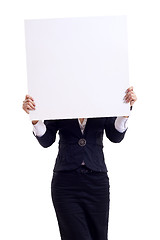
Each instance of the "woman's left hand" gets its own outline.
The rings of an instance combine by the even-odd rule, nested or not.
[[[133,91],[133,87],[131,87],[126,90],[126,94],[124,98],[124,102],[126,103],[130,103],[130,106],[134,106],[133,105],[137,99],[135,92]]]
[[[126,90],[126,94],[124,98],[124,102],[126,103],[130,103],[130,106],[134,106],[132,105],[136,102],[137,98],[135,92],[133,91],[133,87],[131,87]],[[127,116],[123,116],[127,118],[129,117]]]

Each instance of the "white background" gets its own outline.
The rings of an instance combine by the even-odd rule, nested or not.
[[[87,0],[39,1],[7,0],[0,4],[0,70],[1,92],[0,96],[1,110],[1,127],[0,131],[1,137],[0,178],[0,223],[1,229],[0,238],[4,240],[16,239],[31,240],[37,239],[42,240],[60,239],[57,222],[50,195],[50,185],[54,163],[57,152],[57,141],[51,148],[43,149],[38,143],[32,133],[32,126],[28,116],[22,109],[22,102],[27,92],[26,66],[24,32],[24,19],[33,18],[72,17],[128,14],[130,85],[133,85],[138,98],[129,120],[129,127],[124,140],[118,144],[111,143],[104,137],[106,162],[109,172],[111,191],[111,197],[109,231],[109,240],[121,239],[125,240],[160,239],[159,225],[160,207],[160,190],[159,186],[160,182],[159,125],[159,114],[160,44],[159,24],[160,20],[158,1],[127,0],[118,1]]]

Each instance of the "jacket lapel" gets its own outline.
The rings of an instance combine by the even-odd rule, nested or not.
[[[74,124],[78,132],[78,134],[80,134],[82,136],[86,135],[87,130],[88,126],[89,118],[87,120],[83,134],[82,135],[81,129],[79,123],[78,118],[76,119],[72,119],[74,120]]]

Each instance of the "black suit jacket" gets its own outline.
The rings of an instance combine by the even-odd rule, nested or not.
[[[93,170],[107,172],[107,168],[105,162],[103,151],[103,138],[104,130],[108,139],[113,142],[118,143],[122,141],[126,132],[122,133],[116,130],[114,124],[116,117],[104,117],[100,118],[88,118],[87,121],[83,135],[79,125],[78,119],[49,120],[44,121],[47,129],[44,135],[40,137],[36,136],[37,139],[42,146],[46,148],[52,145],[55,141],[57,131],[59,134],[59,149],[54,168],[53,170],[56,171],[67,170],[71,170],[76,168],[80,166],[83,160],[85,162],[86,166]]]

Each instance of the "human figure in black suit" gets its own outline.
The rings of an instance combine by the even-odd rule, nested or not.
[[[108,240],[108,234],[109,207],[110,199],[110,186],[107,167],[106,166],[103,151],[103,138],[104,130],[107,137],[111,141],[117,143],[121,142],[124,137],[127,130],[126,124],[128,116],[122,117],[112,117],[68,119],[57,120],[31,121],[34,127],[33,134],[41,145],[46,148],[50,146],[55,142],[57,131],[59,134],[59,149],[55,164],[53,171],[53,175],[51,185],[51,195],[57,218],[61,237],[62,240]],[[27,94],[23,104],[23,108],[28,114],[30,110],[35,110],[35,104],[33,98]],[[131,107],[137,99],[132,87],[127,89],[124,99],[126,103],[130,103]]]

